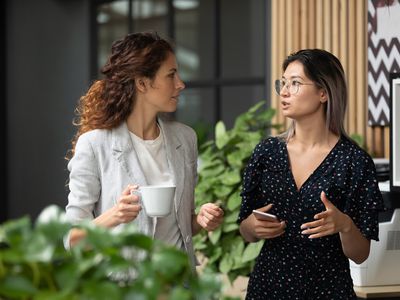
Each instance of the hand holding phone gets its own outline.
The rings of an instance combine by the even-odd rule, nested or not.
[[[259,220],[265,220],[273,222],[275,221],[279,221],[277,217],[275,215],[264,212],[262,212],[258,210],[253,210],[253,215]]]

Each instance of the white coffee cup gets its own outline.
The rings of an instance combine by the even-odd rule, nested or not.
[[[151,217],[164,217],[170,214],[172,209],[175,192],[176,187],[171,185],[167,186],[163,185],[152,185],[150,186],[142,186],[137,189],[132,191],[132,194],[138,195],[143,206],[146,214]]]

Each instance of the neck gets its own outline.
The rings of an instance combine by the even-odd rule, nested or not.
[[[137,136],[144,140],[152,140],[157,138],[159,134],[159,129],[157,125],[157,114],[149,112],[142,108],[139,107],[135,106],[131,113],[128,117],[126,123],[127,121],[127,126],[129,130]]]
[[[295,129],[295,133],[291,141],[299,143],[304,146],[303,147],[307,148],[323,146],[328,146],[332,147],[337,141],[339,137],[334,134],[326,127],[325,120],[321,119],[318,123],[314,119],[311,123],[306,120],[300,120],[296,121]]]

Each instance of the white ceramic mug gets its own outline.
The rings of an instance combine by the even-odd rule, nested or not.
[[[171,185],[167,186],[159,185],[154,185],[150,186],[142,186],[137,189],[132,191],[132,194],[138,195],[140,199],[139,201],[143,204],[145,212],[148,216],[153,217],[164,217],[170,214],[172,209],[175,192],[176,187]]]

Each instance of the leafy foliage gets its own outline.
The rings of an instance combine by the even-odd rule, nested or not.
[[[271,124],[271,120],[275,113],[274,109],[265,109],[265,102],[260,102],[238,117],[232,129],[226,130],[224,123],[220,121],[215,125],[215,139],[206,143],[201,147],[199,181],[196,190],[196,207],[208,202],[216,202],[223,207],[225,214],[224,222],[220,228],[211,233],[202,233],[194,237],[195,249],[204,254],[208,259],[207,268],[215,272],[226,273],[231,281],[240,275],[248,276],[254,264],[254,260],[257,256],[262,246],[262,242],[246,244],[238,231],[239,226],[236,222],[240,208],[241,200],[240,195],[242,174],[254,148],[265,136],[268,128],[273,127],[277,128],[281,126]]]
[[[219,283],[211,273],[198,277],[192,273],[186,254],[174,248],[165,246],[147,236],[138,233],[132,225],[127,225],[119,231],[96,227],[90,222],[79,225],[87,231],[87,238],[69,251],[64,249],[63,238],[71,227],[58,207],[52,206],[44,210],[34,225],[28,217],[9,221],[0,226],[0,299],[50,299],[54,300],[107,299],[205,299],[221,299]]]
[[[354,133],[350,135],[350,138],[354,141],[362,148],[366,150],[364,137],[362,135],[355,133]]]

